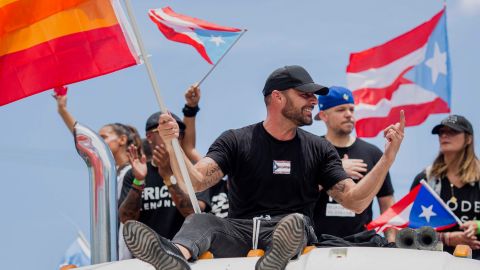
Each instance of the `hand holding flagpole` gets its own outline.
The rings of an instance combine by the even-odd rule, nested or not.
[[[129,17],[131,21],[132,27],[139,44],[138,44],[141,52],[141,56],[145,64],[157,101],[162,112],[168,112],[167,108],[164,103],[161,97],[160,93],[160,89],[152,68],[151,64],[147,55],[148,55],[144,46],[136,20],[131,7],[130,0],[125,0],[127,12]],[[195,213],[202,213],[198,203],[188,172],[178,140],[179,139],[173,139],[172,144],[176,158],[180,168],[181,174],[185,182],[189,197],[191,201]]]

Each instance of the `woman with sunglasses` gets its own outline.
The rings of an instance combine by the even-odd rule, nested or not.
[[[439,124],[433,128],[432,133],[438,135],[440,151],[432,165],[427,167],[424,171],[417,175],[411,188],[415,187],[422,179],[426,180],[429,184],[453,212],[462,222],[462,225],[456,226],[440,233],[440,238],[443,242],[445,251],[452,253],[456,245],[461,244],[470,246],[473,252],[472,257],[476,259],[480,259],[480,219],[480,162],[475,154],[474,147],[474,134],[472,125],[465,117],[458,115],[450,115]]]

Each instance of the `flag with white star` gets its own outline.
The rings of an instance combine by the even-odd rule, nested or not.
[[[387,210],[380,216],[367,225],[367,229],[374,229],[378,232],[382,232],[389,228],[396,228],[398,229],[407,227],[414,228],[419,228],[423,226],[429,226],[439,231],[449,228],[461,223],[460,221],[449,208],[428,184],[423,179],[420,184],[413,188],[409,193]]]
[[[215,64],[221,58],[240,36],[243,30],[235,28],[222,26],[192,17],[176,13],[169,7],[166,7],[161,9],[153,9],[149,11],[149,17],[157,26],[167,39],[178,42],[184,43],[193,46],[208,63]]]
[[[352,91],[357,106],[355,114],[357,119],[356,126],[356,132],[359,137],[374,137],[387,126],[398,121],[399,110],[404,110],[406,115],[406,126],[412,126],[419,125],[425,121],[430,114],[450,112],[451,104],[451,79],[446,22],[446,9],[443,9],[428,21],[401,35],[381,45],[356,53],[351,53],[350,62],[347,68],[347,85]]]

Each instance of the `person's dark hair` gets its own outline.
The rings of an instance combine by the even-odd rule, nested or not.
[[[132,144],[136,146],[139,155],[142,155],[143,152],[142,141],[138,132],[136,128],[132,126],[119,123],[111,123],[111,124],[104,125],[110,127],[111,127],[117,136],[126,136],[127,140],[126,148],[127,147],[128,147]]]

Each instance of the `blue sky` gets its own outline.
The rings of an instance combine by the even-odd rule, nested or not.
[[[279,0],[257,1],[162,1],[144,0],[132,2],[166,105],[179,115],[184,104],[183,91],[191,84],[201,79],[210,67],[192,47],[166,40],[147,16],[147,9],[170,5],[177,12],[194,16],[220,24],[249,30],[202,86],[201,110],[198,115],[198,148],[204,154],[213,140],[225,129],[234,128],[260,121],[266,116],[261,92],[266,78],[275,68],[289,64],[303,65],[317,82],[326,85],[345,85],[349,53],[363,50],[382,43],[413,28],[431,17],[442,8],[443,1],[434,0],[374,1],[293,1]],[[88,174],[85,163],[76,152],[72,137],[57,114],[55,102],[48,91],[8,105],[0,107],[0,122],[2,126],[0,145],[0,169],[3,174],[3,193],[0,199],[1,224],[0,269],[55,269],[63,253],[76,236],[76,225],[88,235],[89,229]],[[132,124],[143,134],[145,119],[158,109],[144,66],[136,66],[112,74],[71,85],[68,97],[68,107],[77,120],[95,130],[107,123],[120,122]],[[480,54],[478,50],[480,17],[480,1],[475,0],[448,1],[447,20],[452,76],[452,108],[454,113],[465,115],[473,124],[478,135],[480,119],[477,106],[480,94],[476,81],[479,75]],[[404,142],[391,172],[397,199],[405,194],[415,175],[432,161],[438,150],[437,138],[429,132],[445,115],[432,116],[421,126],[407,128]],[[306,130],[320,135],[326,133],[323,123],[316,122]],[[383,138],[369,139],[383,150]],[[477,135],[476,148],[480,148]]]

